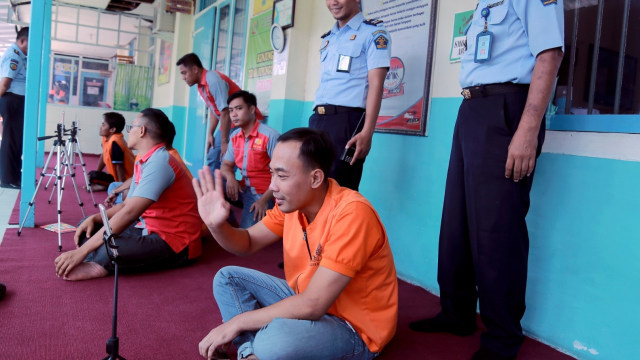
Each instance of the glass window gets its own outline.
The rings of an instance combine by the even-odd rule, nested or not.
[[[237,0],[235,8],[233,33],[230,64],[229,77],[238,84],[243,84],[243,70],[245,41],[247,22],[247,0]]]
[[[556,113],[577,115],[594,114],[640,114],[640,69],[638,69],[640,56],[640,41],[635,41],[635,34],[640,33],[640,2],[631,0],[565,0],[565,55],[560,69],[555,101],[558,108]]]
[[[229,28],[230,18],[229,14],[230,10],[230,6],[225,4],[220,10],[220,16],[218,24],[218,32],[216,58],[216,62],[215,69],[222,72],[226,72],[227,45],[228,41]]]

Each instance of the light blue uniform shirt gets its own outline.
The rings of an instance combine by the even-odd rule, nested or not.
[[[10,87],[7,91],[15,94],[25,96],[26,76],[26,63],[27,57],[14,42],[7,48],[0,61],[0,78],[11,78],[12,80]]]
[[[465,87],[496,83],[511,82],[515,83],[530,84],[537,54],[545,50],[560,47],[564,50],[564,13],[563,0],[554,1],[542,0],[480,0],[467,33],[467,49],[461,58],[461,68],[459,80],[461,87]],[[481,15],[482,9],[493,4],[488,17],[488,31],[493,32],[493,41],[490,60],[483,63],[474,63],[477,35],[483,31],[485,20]]]
[[[344,106],[365,108],[368,89],[368,71],[377,68],[389,67],[391,54],[391,38],[381,24],[375,25],[366,23],[362,13],[358,13],[341,30],[336,22],[330,32],[321,39],[320,57],[321,63],[320,84],[316,93],[315,105],[327,104]],[[344,56],[350,57],[350,63],[349,72],[338,72],[338,63],[341,55],[343,55],[343,66],[346,62]]]

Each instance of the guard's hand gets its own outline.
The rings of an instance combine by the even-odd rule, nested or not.
[[[208,134],[207,136],[206,151],[207,153],[209,150],[209,149],[215,146],[215,139],[212,134]]]
[[[197,196],[199,213],[202,219],[208,227],[213,228],[217,227],[224,223],[228,217],[230,212],[230,204],[225,200],[223,186],[222,177],[219,169],[215,169],[215,184],[208,166],[205,166],[198,172],[200,180],[193,178],[192,183],[194,189]]]
[[[230,321],[219,326],[210,331],[201,341],[199,344],[199,351],[200,355],[207,359],[213,359],[216,349],[220,347],[225,352],[231,342],[231,341],[239,335],[239,331],[233,329],[233,327]]]
[[[94,232],[94,228],[96,227],[96,222],[94,216],[90,216],[83,221],[77,228],[74,237],[74,242],[77,248],[79,245],[80,239],[84,237],[90,238]]]
[[[239,192],[241,192],[240,185],[238,181],[234,178],[230,179],[228,179],[226,183],[226,193],[228,198],[232,201],[237,201]]]
[[[537,136],[539,131],[527,130],[519,128],[517,129],[513,137],[508,148],[508,154],[505,169],[505,178],[512,178],[514,182],[517,182],[526,176],[530,176],[535,167],[536,157],[536,151],[538,143]]]
[[[54,261],[56,269],[56,275],[59,277],[66,277],[70,272],[73,269],[79,264],[82,263],[85,257],[80,249],[76,249],[64,253],[58,256]]]
[[[266,212],[268,209],[268,201],[264,201],[260,198],[252,204],[250,208],[250,212],[253,213],[253,219],[254,221],[258,221],[262,219],[266,214]]]
[[[368,154],[371,148],[372,138],[372,134],[367,134],[363,132],[360,132],[350,139],[346,144],[345,149],[355,145],[356,149],[352,160],[349,165],[354,165],[357,159],[364,159]]]

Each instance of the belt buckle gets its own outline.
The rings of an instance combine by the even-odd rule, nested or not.
[[[325,113],[325,107],[323,106],[318,106],[317,109],[318,114],[324,115]]]
[[[469,89],[467,88],[466,88],[462,90],[461,94],[464,98],[465,99],[470,99],[471,97],[471,93]]]

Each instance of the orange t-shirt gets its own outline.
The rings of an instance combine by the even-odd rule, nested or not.
[[[290,287],[298,294],[304,292],[319,265],[351,278],[349,283],[338,297],[328,312],[349,322],[358,333],[372,352],[379,352],[391,339],[396,331],[398,312],[398,289],[396,272],[391,250],[386,233],[378,215],[368,201],[358,192],[340,186],[331,178],[330,185],[323,204],[313,222],[307,225],[303,215],[298,211],[286,214],[280,211],[278,206],[268,212],[262,222],[269,230],[283,238],[285,277]],[[312,256],[311,261],[303,235],[303,226],[306,226],[307,238]]]

